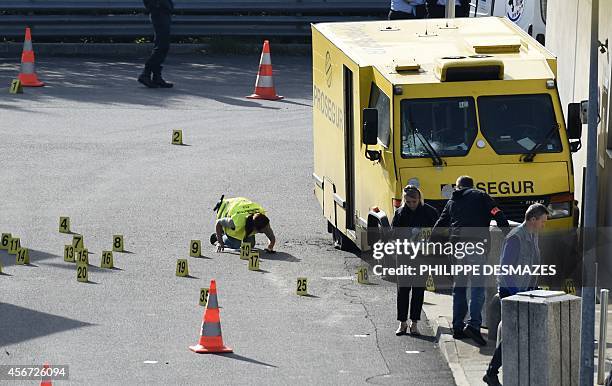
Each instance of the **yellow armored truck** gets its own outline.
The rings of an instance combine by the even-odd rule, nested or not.
[[[344,249],[355,246],[367,251],[372,241],[372,231],[388,226],[395,208],[400,205],[403,187],[408,184],[419,185],[427,202],[441,211],[453,191],[456,178],[461,175],[472,175],[478,188],[491,194],[510,220],[522,222],[526,207],[535,202],[547,205],[551,212],[548,229],[573,229],[577,213],[574,198],[574,172],[570,153],[579,149],[581,129],[579,105],[570,105],[568,125],[564,120],[556,83],[557,59],[533,38],[507,19],[494,17],[477,18],[331,23],[312,24],[313,84],[314,190],[337,246]]]

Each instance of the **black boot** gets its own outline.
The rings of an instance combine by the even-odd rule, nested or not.
[[[483,381],[489,386],[502,386],[498,378],[498,376],[499,375],[488,372],[487,372],[483,378]]]
[[[160,72],[156,73],[158,72],[153,73],[152,81],[157,87],[162,88],[171,88],[173,87],[173,83],[167,82],[163,79],[161,75],[161,70]]]
[[[146,65],[145,64],[145,68],[138,78],[138,82],[144,85],[149,88],[156,88],[159,86],[153,82],[151,78],[152,72],[150,68]]]

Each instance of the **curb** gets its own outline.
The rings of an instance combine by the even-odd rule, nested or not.
[[[425,310],[425,314],[434,333],[435,337],[440,349],[452,372],[455,382],[457,386],[470,386],[466,375],[460,363],[458,352],[454,338],[449,334],[441,332],[443,329],[447,331],[451,330],[450,324],[446,318],[440,316],[436,318],[430,318]]]
[[[70,56],[103,56],[142,57],[149,56],[153,47],[152,43],[139,44],[133,43],[34,43],[35,54],[53,57]],[[242,55],[249,55],[261,52],[261,44],[234,44],[228,45],[203,43],[199,44],[177,44],[172,44],[169,55],[227,54]],[[274,53],[284,55],[309,55],[311,51],[311,44],[288,44],[276,43],[274,47]],[[23,44],[16,42],[0,43],[0,55],[21,55]]]

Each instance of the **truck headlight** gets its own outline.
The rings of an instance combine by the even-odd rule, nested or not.
[[[547,208],[549,213],[548,219],[555,219],[567,217],[571,216],[572,212],[572,207],[573,201],[567,201],[565,202],[551,202]]]

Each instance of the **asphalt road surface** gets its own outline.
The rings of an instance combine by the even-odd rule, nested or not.
[[[18,95],[0,94],[0,231],[20,236],[22,245],[31,249],[31,266],[18,266],[5,250],[0,252],[4,275],[0,275],[0,364],[22,365],[69,365],[70,384],[354,384],[453,385],[452,375],[423,322],[423,337],[395,337],[395,285],[372,278],[373,285],[357,285],[354,272],[361,261],[356,255],[334,249],[312,189],[311,74],[309,57],[273,56],[276,90],[287,99],[277,102],[244,99],[253,89],[259,56],[218,57],[202,56],[172,58],[166,67],[166,80],[177,82],[173,90],[148,90],[135,82],[141,64],[121,59],[38,58],[37,73],[48,86]],[[216,253],[207,241],[213,228],[213,207],[220,195],[249,197],[266,207],[278,240],[276,255],[262,255],[261,272],[251,272],[236,254]],[[187,349],[198,341],[203,310],[198,304],[199,289],[217,279],[224,342],[235,350],[231,355],[198,355]],[[82,233],[90,253],[89,284],[77,282],[74,264],[63,262],[63,246],[70,243],[72,236],[58,233],[59,216],[70,216],[74,232]],[[113,234],[124,234],[127,253],[114,253],[116,270],[99,269],[101,251],[110,249]],[[17,58],[0,59],[0,85],[8,85],[18,72]],[[176,258],[188,258],[191,278],[175,277]],[[308,277],[310,298],[295,296],[296,277]],[[204,258],[188,257],[189,240],[202,239]],[[186,146],[170,145],[172,129],[182,129]],[[258,237],[260,248],[266,237]]]

